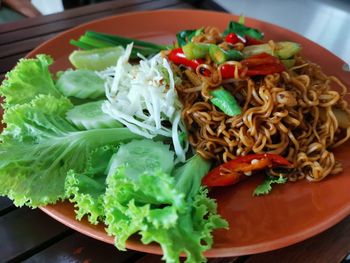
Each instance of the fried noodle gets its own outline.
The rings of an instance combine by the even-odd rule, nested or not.
[[[335,110],[345,111],[348,115],[347,103],[343,98],[346,92],[346,88],[337,78],[325,75],[318,65],[314,64],[299,56],[294,67],[286,71],[261,77],[231,80],[226,83],[221,79],[220,68],[213,67],[208,64],[203,64],[197,68],[198,72],[202,66],[211,72],[210,77],[205,77],[180,67],[173,65],[175,72],[181,77],[182,82],[176,86],[180,99],[184,106],[182,113],[182,117],[188,129],[190,143],[200,155],[207,159],[215,159],[219,162],[226,162],[239,156],[255,153],[273,153],[282,155],[295,165],[297,172],[289,174],[289,180],[293,181],[304,178],[310,181],[318,181],[330,174],[339,173],[342,169],[340,163],[336,161],[331,150],[346,141],[350,136],[350,128],[341,128],[335,114]],[[215,107],[210,101],[209,91],[221,84],[234,95],[242,109],[242,114],[232,117],[225,114]],[[334,89],[336,85],[339,92]]]

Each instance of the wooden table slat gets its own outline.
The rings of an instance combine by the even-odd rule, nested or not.
[[[105,10],[101,10],[100,12],[96,12],[76,17],[72,17],[68,19],[59,20],[54,23],[50,23],[34,26],[29,28],[25,28],[21,30],[7,32],[7,33],[1,33],[0,44],[1,45],[10,44],[16,41],[30,39],[40,36],[50,34],[54,32],[58,32],[63,31],[72,27],[100,18],[122,13],[146,10],[160,9],[169,7],[173,7],[181,4],[182,7],[190,7],[190,6],[180,2],[179,0],[172,0],[168,1],[156,0],[158,1],[147,2],[137,5],[124,5],[121,7],[112,5],[110,6],[105,6]],[[0,50],[3,52],[12,52],[0,45]],[[128,2],[123,0],[122,2]]]
[[[28,263],[50,262],[50,263],[73,262],[108,262],[121,263],[134,262],[145,254],[133,251],[123,252],[117,250],[113,245],[101,242],[97,243],[98,241],[79,233],[74,233],[74,234],[54,244],[48,248],[34,255],[23,262]]]
[[[39,209],[33,210],[23,207],[23,208],[15,210],[0,217],[0,256],[1,254],[0,260],[5,262],[11,259],[17,258],[47,241],[61,234],[68,229],[67,227],[46,215],[41,211]]]
[[[29,38],[25,40],[12,43],[4,45],[1,46],[0,51],[0,57],[5,57],[15,55],[19,53],[28,52],[35,48],[39,45],[53,37],[57,33],[50,33],[52,34],[47,34],[36,37]]]
[[[23,58],[28,52],[29,51],[25,51],[21,53],[18,53],[14,55],[7,57],[4,58],[0,57],[0,66],[1,64],[0,73],[3,75],[14,67],[20,58]]]
[[[1,195],[0,200],[0,216],[1,216],[9,211],[10,208],[14,207],[14,206],[11,200],[6,197],[2,197]]]
[[[9,23],[5,25],[0,25],[0,33],[3,33],[13,31],[17,31],[31,27],[39,25],[44,25],[49,23],[53,23],[60,20],[64,20],[76,17],[83,16],[93,13],[96,13],[113,8],[115,9],[123,7],[145,3],[152,1],[152,0],[120,0],[114,1],[104,2],[92,5],[88,5],[77,8],[70,9],[63,12],[32,18],[25,19],[25,24],[23,19],[21,20]]]

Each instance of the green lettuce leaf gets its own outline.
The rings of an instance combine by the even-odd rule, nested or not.
[[[272,189],[272,184],[283,184],[287,182],[287,178],[282,176],[276,177],[268,176],[264,181],[264,182],[257,186],[253,193],[253,195],[257,196],[261,195],[265,195],[270,193]]]
[[[88,157],[95,148],[106,145],[114,145],[140,137],[130,132],[127,128],[98,129],[83,131],[76,130],[64,117],[64,112],[72,106],[66,98],[58,98],[48,95],[40,95],[29,103],[14,106],[5,111],[4,118],[7,127],[3,132],[1,138],[3,142],[0,146],[0,178],[1,184],[0,195],[6,195],[13,199],[15,204],[19,206],[24,205],[35,207],[55,202],[65,197],[64,186],[67,172],[72,169],[78,173],[82,173],[85,169],[88,161]]]
[[[146,244],[156,241],[161,245],[164,253],[164,259],[168,262],[179,262],[180,253],[185,253],[187,257],[186,262],[205,262],[203,252],[212,246],[213,241],[211,232],[216,228],[227,227],[227,223],[216,213],[216,203],[207,197],[207,190],[200,186],[201,179],[209,169],[209,164],[199,156],[195,156],[182,166],[176,169],[172,174],[165,172],[161,165],[153,165],[153,171],[150,169],[143,171],[139,169],[132,169],[132,165],[143,167],[145,158],[141,158],[137,151],[133,151],[133,159],[138,160],[127,165],[120,165],[113,173],[109,173],[107,180],[107,188],[104,198],[104,203],[107,228],[107,232],[115,237],[115,244],[118,249],[124,250],[126,240],[132,235],[137,233],[141,235],[141,241]],[[114,159],[119,159],[118,152],[127,152],[128,144],[121,146]],[[165,158],[170,150],[163,149],[162,154]],[[148,146],[149,153],[153,153],[151,142]],[[158,143],[153,142],[155,147],[159,147]]]
[[[86,170],[82,173],[77,173],[72,170],[68,171],[67,177],[65,181],[65,194],[70,201],[75,204],[76,212],[76,216],[78,220],[81,220],[83,216],[87,215],[89,222],[96,224],[104,218],[103,196],[105,192],[106,186],[105,182],[106,178],[106,168],[111,157],[115,151],[115,147],[105,146],[93,150],[88,158]]]
[[[54,82],[49,71],[49,66],[53,61],[50,56],[42,54],[33,59],[21,59],[12,71],[8,72],[0,88],[0,94],[6,98],[3,106],[7,108],[17,104],[23,104],[28,102],[40,94],[49,94],[56,97],[60,97],[61,93],[55,88]]]

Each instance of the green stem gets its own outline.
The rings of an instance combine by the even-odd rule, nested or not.
[[[168,49],[172,47],[173,46],[165,45],[159,45],[149,42],[139,40],[125,37],[120,37],[122,36],[108,34],[91,31],[87,31],[84,35],[107,41],[111,41],[112,42],[117,43],[120,45],[125,45],[129,44],[133,42],[135,46],[146,47],[151,49],[162,50]]]

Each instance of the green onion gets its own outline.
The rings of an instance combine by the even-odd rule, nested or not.
[[[220,88],[213,90],[210,94],[214,97],[209,100],[227,115],[231,116],[235,116],[239,114],[241,114],[241,109],[237,102],[235,98],[230,92],[226,90],[222,87],[218,87]]]
[[[108,34],[91,31],[87,31],[85,35],[99,39],[107,41],[109,41],[112,43],[117,43],[120,45],[125,45],[125,46],[133,42],[135,46],[137,46],[158,50],[164,50],[170,48],[170,46],[164,45],[160,45],[149,42],[139,40],[125,37],[120,37],[122,36]]]
[[[133,48],[131,55],[131,59],[137,58],[137,54],[139,53],[144,56],[149,56],[157,53],[163,50],[171,48],[173,46],[159,45],[149,42],[134,39],[113,35],[91,31],[88,31],[77,40],[71,40],[70,42],[71,44],[80,48],[84,50],[88,50],[98,48],[103,48],[117,46],[121,46],[125,48],[127,45],[133,42],[134,43]]]
[[[71,39],[69,43],[72,45],[76,46],[84,50],[88,50],[96,48],[95,47],[89,44],[84,43],[76,40]]]
[[[79,38],[79,42],[80,42],[93,46],[97,48],[101,48],[110,47],[114,46],[114,45],[107,42],[84,35]]]

